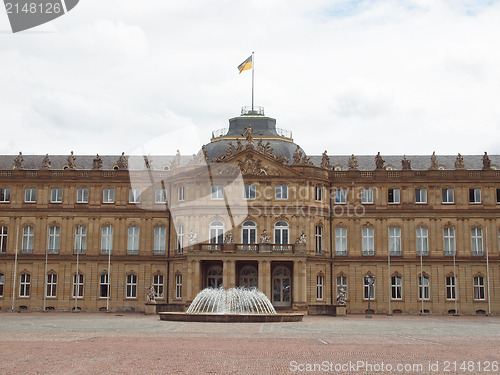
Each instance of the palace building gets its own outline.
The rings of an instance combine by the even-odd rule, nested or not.
[[[0,311],[20,310],[144,311],[147,291],[154,287],[156,301],[173,310],[185,310],[201,289],[208,287],[256,287],[267,295],[276,308],[322,314],[331,312],[343,287],[348,313],[365,313],[369,305],[374,313],[500,314],[500,156],[477,155],[359,156],[308,155],[294,142],[291,132],[276,127],[276,120],[265,115],[262,108],[243,108],[241,115],[229,120],[229,128],[212,132],[212,139],[194,156],[182,156],[166,149],[170,156],[82,155],[0,155]]]

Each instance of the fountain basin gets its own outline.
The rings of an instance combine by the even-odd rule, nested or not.
[[[284,322],[298,322],[303,320],[303,314],[292,313],[284,314],[213,314],[170,312],[161,312],[157,314],[160,316],[160,320],[169,321],[181,321],[202,322],[225,323],[261,323]]]

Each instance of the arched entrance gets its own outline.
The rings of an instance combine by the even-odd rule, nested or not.
[[[212,266],[208,269],[207,274],[206,287],[211,288],[217,288],[222,287],[223,283],[223,272],[222,267],[218,265],[213,265],[215,266]]]
[[[257,270],[255,267],[251,266],[246,266],[241,269],[240,273],[239,284],[240,287],[252,288],[253,287],[257,288],[258,286],[258,275]]]
[[[272,283],[273,287],[272,304],[278,307],[287,307],[291,306],[291,284],[290,271],[287,267],[279,266],[274,270],[273,275],[273,279]]]

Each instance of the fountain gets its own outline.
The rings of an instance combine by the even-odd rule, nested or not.
[[[302,321],[303,314],[278,314],[269,300],[264,293],[255,288],[241,288],[221,289],[207,288],[201,291],[195,298],[186,312],[187,313],[171,312],[159,312],[160,320],[179,321],[212,322],[283,322]]]

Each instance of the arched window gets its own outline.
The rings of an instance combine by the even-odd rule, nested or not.
[[[213,244],[223,244],[224,225],[222,222],[218,221],[213,221],[210,225],[210,243]]]
[[[274,227],[274,240],[275,244],[288,244],[289,242],[289,227],[287,222],[283,221],[277,221]]]
[[[252,266],[246,266],[241,269],[240,274],[239,286],[242,287],[250,288],[254,287],[256,288],[258,287],[258,283],[257,272],[256,268]]]
[[[273,289],[272,302],[274,306],[291,306],[291,272],[287,267],[281,266],[275,269],[273,273],[273,277],[272,282]]]
[[[242,232],[242,243],[245,244],[252,244],[256,243],[256,236],[257,228],[255,222],[251,221],[245,221],[242,226],[243,227]]]
[[[206,286],[210,288],[217,288],[222,287],[223,283],[223,271],[221,266],[215,265],[217,266],[212,266],[208,269],[207,274],[207,284]]]

